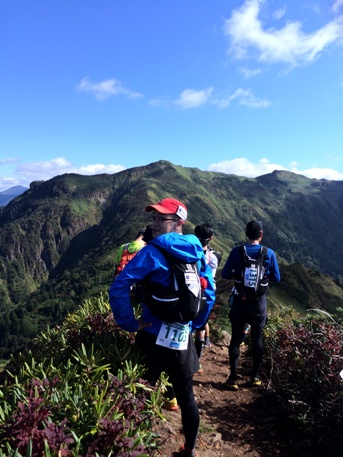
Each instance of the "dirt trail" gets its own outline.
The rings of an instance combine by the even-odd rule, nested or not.
[[[247,353],[247,348],[243,347],[240,362],[240,370],[239,389],[235,392],[228,391],[224,384],[228,374],[228,340],[224,340],[219,344],[212,344],[211,348],[205,350],[201,360],[203,373],[194,376],[194,389],[201,416],[200,431],[197,446],[198,457],[297,457],[307,455],[299,451],[298,447],[282,436],[283,427],[278,413],[270,403],[270,398],[265,387],[249,388],[247,384],[251,364],[251,360]],[[157,432],[161,434],[163,443],[160,452],[161,457],[177,457],[177,451],[183,443],[180,412],[163,411],[167,421],[159,423]]]

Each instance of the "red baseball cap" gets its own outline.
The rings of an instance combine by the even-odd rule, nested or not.
[[[150,205],[146,207],[146,212],[156,211],[163,214],[175,214],[180,217],[180,219],[185,221],[187,218],[187,209],[185,205],[179,201],[175,199],[171,198],[165,198],[156,204]]]

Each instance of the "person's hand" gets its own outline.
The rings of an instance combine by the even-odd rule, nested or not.
[[[140,317],[139,320],[139,324],[137,330],[138,331],[139,331],[147,327],[148,327],[152,326],[152,322],[144,322],[142,317]]]

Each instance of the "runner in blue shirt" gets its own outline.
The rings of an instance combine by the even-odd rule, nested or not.
[[[237,371],[240,352],[240,346],[244,339],[244,332],[247,322],[251,327],[252,354],[253,360],[253,368],[250,381],[250,386],[259,386],[262,382],[258,375],[262,361],[264,348],[263,345],[263,330],[267,322],[267,299],[266,301],[267,289],[261,294],[247,298],[242,292],[241,288],[243,281],[243,273],[244,267],[240,247],[236,246],[231,251],[222,271],[222,277],[229,280],[234,278],[235,284],[230,302],[231,306],[229,315],[232,328],[232,333],[229,348],[230,374],[226,382],[229,390],[238,390],[238,375]],[[248,241],[245,245],[246,254],[253,259],[258,259],[261,249],[260,243],[263,237],[263,230],[262,223],[258,221],[250,221],[246,227],[246,234]],[[278,283],[280,280],[280,274],[277,260],[274,251],[268,247],[264,261],[265,275],[266,282]]]

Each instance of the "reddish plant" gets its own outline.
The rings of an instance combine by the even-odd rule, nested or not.
[[[11,423],[7,426],[6,435],[8,436],[20,453],[25,454],[30,445],[32,448],[32,456],[39,456],[44,455],[44,441],[46,441],[50,449],[57,452],[62,456],[67,456],[71,454],[66,449],[66,445],[74,442],[74,440],[66,427],[67,419],[64,420],[59,424],[49,421],[51,412],[44,402],[44,399],[39,397],[32,397],[32,391],[26,403],[18,402],[18,407],[12,417]]]
[[[332,430],[339,430],[339,425],[343,425],[343,397],[342,380],[339,375],[343,367],[343,336],[341,328],[336,324],[313,319],[278,325],[274,331],[270,332],[266,340],[266,346],[268,350],[267,364],[270,375],[271,384],[288,416],[312,436],[328,437],[333,438]]]

